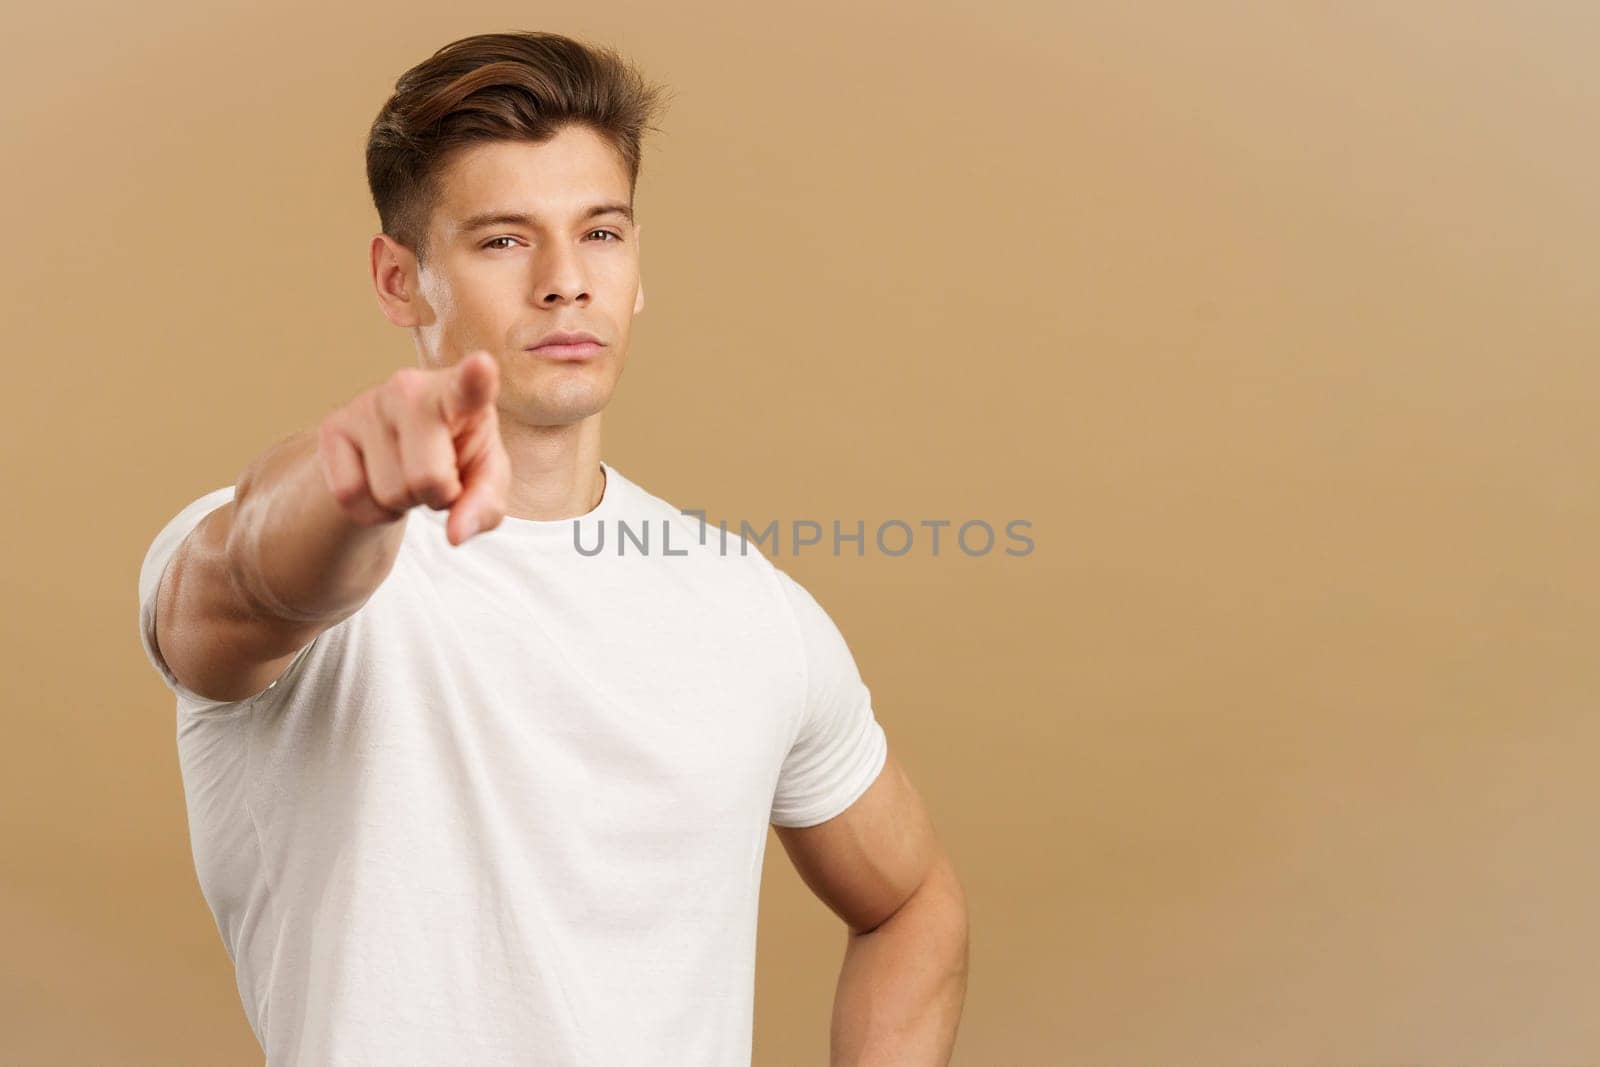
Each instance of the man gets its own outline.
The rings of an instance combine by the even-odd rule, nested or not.
[[[177,698],[179,752],[198,879],[235,967],[243,1006],[270,1064],[749,1064],[757,903],[769,822],[807,885],[849,926],[830,1033],[835,1064],[947,1064],[965,994],[968,937],[964,895],[918,794],[891,753],[846,643],[818,602],[757,550],[705,528],[601,460],[601,416],[626,363],[632,317],[644,308],[635,199],[640,139],[662,96],[617,56],[553,34],[488,34],[453,42],[401,77],[371,130],[366,166],[382,229],[370,242],[370,267],[382,313],[413,336],[420,360],[259,456],[236,481],[185,506],[156,536],[140,570],[141,642]]]

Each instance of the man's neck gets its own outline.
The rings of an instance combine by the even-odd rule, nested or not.
[[[553,522],[578,517],[596,508],[603,494],[605,477],[600,467],[601,453],[600,418],[598,413],[578,422],[559,426],[533,426],[500,419],[501,436],[510,462],[511,475],[506,504],[508,517]]]

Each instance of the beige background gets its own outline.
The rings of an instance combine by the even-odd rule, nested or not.
[[[1033,521],[1030,557],[804,555],[782,561],[833,613],[854,649],[889,737],[921,788],[967,882],[975,927],[971,985],[956,1064],[1600,1064],[1600,878],[1596,629],[1596,279],[1600,20],[1587,4],[860,4],[824,0],[797,8],[627,3],[556,16],[530,4],[43,5],[6,15],[3,285],[7,353],[4,743],[0,748],[0,1062],[24,1064],[259,1064],[221,943],[192,875],[169,696],[136,644],[136,569],[153,534],[184,502],[232,480],[261,448],[414,359],[408,337],[381,319],[366,272],[365,243],[376,226],[360,162],[366,128],[401,71],[450,39],[492,29],[551,29],[618,46],[676,92],[639,187],[648,301],[607,427],[606,458],[655,493],[716,517]],[[759,1065],[821,1064],[844,928],[801,885],[771,838],[762,904],[755,1054]]]

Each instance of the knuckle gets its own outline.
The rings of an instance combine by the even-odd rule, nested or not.
[[[363,502],[366,496],[365,487],[356,481],[342,480],[333,485],[333,493],[340,506],[348,510],[354,508]]]
[[[386,384],[392,389],[403,394],[424,387],[426,372],[416,367],[401,367],[392,372]]]
[[[410,506],[410,501],[406,499],[408,494],[404,484],[397,484],[391,476],[374,479],[370,474],[366,493],[371,500],[381,507],[392,510],[397,510]]]
[[[406,492],[382,491],[373,494],[373,499],[383,508],[393,512],[403,512],[409,510],[414,504]]]
[[[324,455],[331,455],[340,439],[350,437],[350,408],[346,406],[337,409],[324,416],[319,425],[318,441],[320,449]]]
[[[351,413],[350,421],[364,431],[386,425],[385,406],[385,399],[387,385],[370,390],[360,396]]]
[[[454,474],[437,468],[428,468],[408,475],[408,485],[413,494],[429,499],[441,498],[454,488]]]
[[[393,411],[403,407],[409,407],[417,405],[425,389],[425,385],[418,376],[424,373],[416,368],[401,368],[393,373],[380,389],[386,394],[385,398],[390,404],[389,410]]]

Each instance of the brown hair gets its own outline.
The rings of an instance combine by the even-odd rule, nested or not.
[[[646,83],[637,70],[614,50],[589,45],[555,33],[530,32],[479,34],[451,42],[400,76],[372,126],[366,148],[367,179],[383,232],[423,259],[428,222],[439,191],[439,178],[450,155],[471,144],[504,140],[544,142],[572,123],[586,126],[612,144],[629,172],[631,201],[641,167],[640,139],[664,106],[667,90]]]

